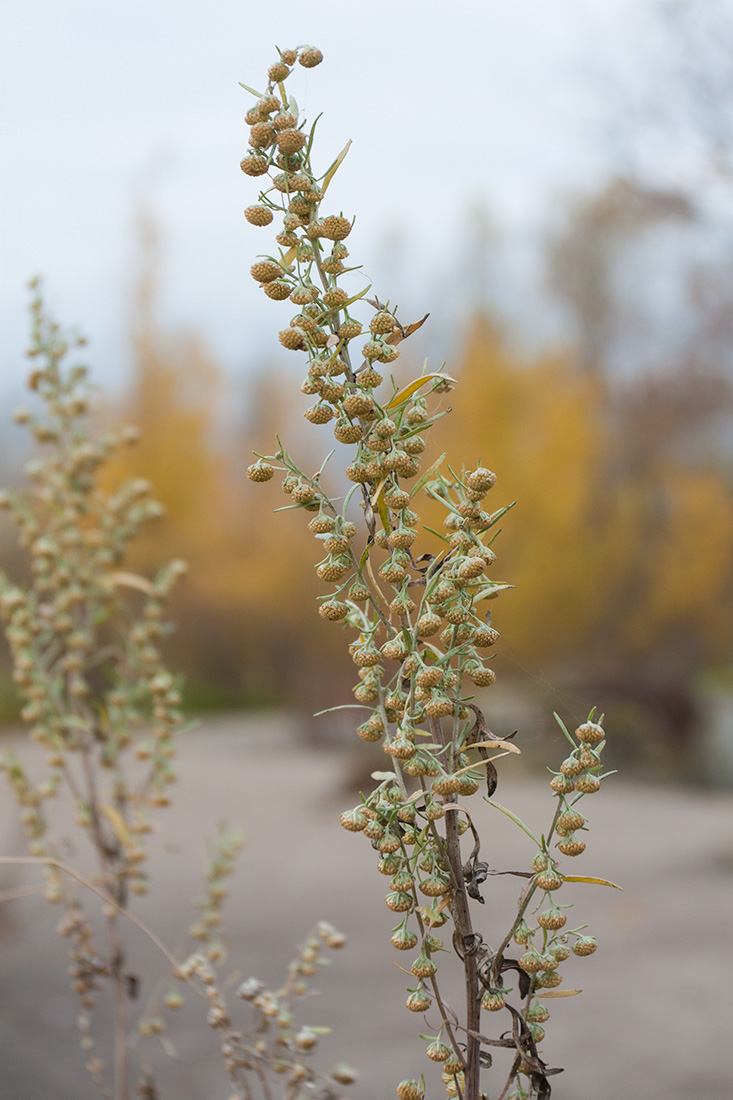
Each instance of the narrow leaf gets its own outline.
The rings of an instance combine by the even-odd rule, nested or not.
[[[582,882],[602,885],[614,888],[618,890],[623,890],[623,888],[611,881],[596,877],[588,876],[579,876],[563,875],[564,881],[573,882]]]
[[[262,98],[262,94],[257,91],[249,86],[241,82],[238,82],[240,86],[258,99]]]
[[[567,989],[565,990],[542,990],[541,995],[542,999],[551,998],[569,997],[581,994],[583,990],[577,989]]]
[[[560,717],[556,712],[553,712],[553,716],[561,729],[564,735],[567,739],[573,748],[573,749],[577,748],[576,743],[568,731],[564,723]]]
[[[387,409],[391,409],[403,403],[407,400],[428,381],[435,379],[442,379],[457,384],[456,380],[444,373],[436,372],[423,375],[414,380],[395,394],[385,407]]]
[[[122,571],[118,571],[107,575],[107,579],[112,585],[134,588],[148,595],[152,596],[155,591],[153,584],[147,578],[131,573]]]
[[[348,153],[352,142],[351,138],[347,143],[327,171],[322,186],[322,192],[325,193],[333,177]]]
[[[446,458],[446,453],[444,452],[428,469],[418,480],[417,482],[410,492],[410,496],[414,497],[430,479],[435,473]]]
[[[109,804],[104,804],[100,808],[102,814],[109,822],[117,838],[124,847],[128,847],[130,843],[130,836],[125,822],[120,812],[113,806]]]
[[[540,842],[522,820],[509,809],[490,799],[484,798],[487,803],[503,813],[517,824],[536,845],[541,848]]]

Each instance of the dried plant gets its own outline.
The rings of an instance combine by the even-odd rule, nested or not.
[[[557,904],[557,891],[568,881],[602,881],[561,872],[558,857],[581,855],[587,823],[577,802],[600,789],[605,733],[593,713],[568,739],[572,749],[550,782],[556,800],[549,827],[540,837],[493,798],[498,780],[494,760],[519,751],[509,739],[494,736],[472,693],[496,680],[487,653],[499,638],[483,606],[510,586],[490,579],[497,525],[509,507],[486,511],[484,501],[497,479],[483,464],[458,474],[441,457],[422,472],[420,465],[430,427],[446,413],[439,400],[455,383],[443,370],[425,372],[401,388],[381,372],[399,356],[399,344],[424,322],[404,325],[389,305],[346,289],[348,239],[353,221],[329,210],[325,194],[349,147],[320,175],[313,162],[315,124],[309,128],[283,86],[297,62],[310,69],[322,61],[320,50],[307,46],[284,51],[270,68],[264,94],[243,85],[257,99],[247,114],[251,148],[240,164],[245,175],[264,179],[258,201],[244,210],[248,223],[262,228],[281,218],[276,251],[259,257],[250,271],[269,299],[292,302],[299,310],[279,333],[280,344],[305,356],[308,366],[301,390],[316,399],[304,416],[315,426],[333,423],[336,442],[353,448],[342,470],[353,486],[342,496],[338,474],[327,487],[327,458],[316,474],[308,475],[278,440],[274,455],[259,455],[247,473],[254,482],[267,482],[279,471],[290,508],[313,514],[308,524],[323,553],[315,571],[328,588],[319,607],[322,618],[346,626],[359,679],[353,694],[367,715],[355,732],[366,742],[381,742],[392,769],[372,774],[377,786],[340,817],[344,828],[365,834],[379,854],[378,871],[390,879],[385,904],[401,918],[391,937],[393,948],[413,952],[407,1009],[426,1017],[425,1055],[440,1066],[447,1095],[479,1100],[481,1071],[492,1066],[491,1048],[508,1048],[513,1055],[505,1083],[492,1093],[501,1098],[550,1097],[552,1073],[540,1051],[550,998],[564,996],[560,966],[570,955],[589,956],[597,944],[582,928],[568,929],[567,906]],[[479,793],[486,782],[486,801],[513,819],[537,845],[531,869],[517,873],[527,880],[504,934],[480,931],[471,907],[496,869],[480,858],[481,840],[464,800]],[[461,1015],[441,994],[443,939],[435,933],[452,920],[452,946],[464,973],[465,1005]],[[444,534],[421,525],[420,507],[429,498],[445,510]],[[419,1100],[427,1090],[423,1074],[397,1085],[399,1100]],[[485,1037],[481,1010],[501,1028],[498,1038]],[[354,315],[357,305],[370,307],[366,328]],[[461,834],[471,831],[471,851],[461,849]],[[508,953],[512,941],[525,949],[518,959]]]

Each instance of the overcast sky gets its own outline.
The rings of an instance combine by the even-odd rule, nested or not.
[[[287,85],[310,119],[323,110],[317,144],[323,170],[350,137],[355,142],[329,193],[334,207],[358,219],[350,241],[352,257],[383,278],[392,240],[403,239],[402,285],[419,284],[456,251],[455,237],[476,205],[487,208],[500,234],[532,237],[563,193],[591,188],[629,155],[635,90],[643,65],[654,65],[660,50],[652,0],[327,0],[260,2],[245,0],[6,0],[0,28],[0,100],[3,104],[0,303],[1,394],[24,375],[25,283],[36,271],[44,274],[51,305],[64,322],[80,325],[91,337],[91,359],[102,378],[114,382],[124,365],[126,320],[135,253],[134,214],[143,202],[157,215],[166,243],[164,316],[202,332],[224,365],[238,372],[262,358],[284,318],[263,317],[262,298],[248,273],[253,256],[270,243],[241,216],[256,190],[237,168],[248,139],[243,117],[251,99],[237,81],[259,86],[278,46],[312,43],[324,50],[325,62],[309,73],[299,68]]]

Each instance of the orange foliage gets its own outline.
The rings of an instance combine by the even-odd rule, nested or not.
[[[720,470],[693,467],[671,457],[658,462],[652,454],[632,472],[624,464],[625,426],[617,422],[607,391],[597,379],[575,371],[568,359],[544,357],[527,364],[511,353],[485,317],[476,320],[456,374],[460,383],[451,395],[452,414],[435,427],[433,444],[471,466],[481,459],[498,473],[494,507],[516,500],[518,505],[503,519],[497,544],[496,578],[515,584],[517,590],[501,595],[494,616],[510,651],[522,662],[572,659],[576,665],[607,664],[673,651],[677,661],[685,651],[697,660],[722,661],[730,658],[729,622],[733,581],[733,493]]]

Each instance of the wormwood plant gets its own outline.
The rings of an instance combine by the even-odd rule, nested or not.
[[[227,881],[241,843],[237,830],[220,830],[197,918],[189,929],[197,949],[175,953],[131,911],[131,904],[150,887],[145,865],[157,815],[170,805],[176,737],[182,727],[180,683],[163,664],[161,643],[169,628],[165,609],[171,589],[186,567],[179,560],[162,567],[151,580],[124,569],[128,547],[144,524],[162,513],[148,481],[133,478],[111,490],[102,489],[99,473],[117,448],[134,443],[137,432],[129,427],[96,434],[90,422],[87,368],[67,362],[75,343],[47,318],[40,296],[33,298],[30,387],[43,405],[38,416],[19,409],[14,419],[26,425],[46,453],[26,465],[33,489],[17,495],[2,493],[0,503],[12,513],[30,557],[30,582],[15,585],[0,571],[0,604],[13,657],[13,679],[24,702],[22,713],[31,740],[43,749],[42,771],[10,750],[0,754],[0,768],[9,782],[28,841],[28,857],[0,856],[0,864],[34,864],[43,869],[45,899],[63,909],[56,931],[68,941],[69,977],[80,1004],[76,1020],[87,1068],[102,1097],[129,1100],[135,1051],[137,1096],[149,1100],[159,1096],[148,1047],[140,1040],[159,1037],[167,1030],[169,1013],[182,1007],[186,988],[204,1001],[204,1019],[216,1033],[232,1085],[231,1100],[249,1100],[257,1090],[271,1100],[277,1074],[285,1098],[315,1094],[328,1100],[354,1079],[354,1072],[341,1064],[323,1076],[310,1063],[322,1029],[301,1024],[298,1006],[325,948],[341,948],[345,938],[325,921],[312,931],[288,968],[282,987],[270,989],[252,977],[237,986],[240,1003],[230,1004],[218,971],[226,953],[220,930]],[[168,962],[170,982],[158,998],[130,963],[129,934],[147,935]],[[78,854],[72,866],[59,802],[72,805],[75,825],[87,843],[89,869],[80,840],[70,849]],[[112,1002],[113,1042],[104,1034],[106,1016],[97,1011]],[[107,1046],[114,1048],[111,1071],[103,1063]]]
[[[425,1056],[440,1067],[447,1096],[479,1100],[481,1071],[491,1067],[493,1048],[508,1048],[512,1055],[505,1081],[492,1086],[493,1098],[549,1098],[551,1074],[541,1050],[551,999],[577,992],[560,990],[566,958],[593,954],[597,940],[568,925],[568,906],[557,899],[567,881],[599,881],[561,871],[560,858],[581,855],[587,823],[578,803],[601,788],[604,733],[593,712],[572,737],[560,722],[571,749],[549,782],[556,800],[548,829],[539,837],[493,798],[498,783],[494,759],[520,750],[491,732],[472,692],[495,682],[488,653],[499,637],[484,606],[509,586],[488,578],[496,558],[492,546],[505,507],[486,511],[485,500],[497,479],[483,464],[458,473],[441,458],[421,473],[421,459],[431,425],[443,414],[438,400],[454,383],[443,371],[424,372],[401,389],[383,371],[399,357],[399,345],[418,325],[403,325],[394,308],[347,289],[351,219],[328,209],[326,191],[348,148],[321,174],[313,163],[315,124],[309,128],[283,86],[297,62],[310,69],[322,61],[320,50],[307,46],[280,52],[262,93],[243,85],[257,100],[247,113],[251,148],[240,164],[245,175],[263,180],[258,200],[244,211],[249,224],[266,228],[278,217],[277,249],[259,257],[250,270],[268,298],[292,303],[298,310],[279,334],[280,344],[305,356],[307,367],[301,390],[315,399],[304,415],[314,425],[332,424],[336,442],[351,448],[342,471],[352,485],[343,496],[326,486],[326,460],[316,474],[308,475],[279,441],[275,455],[259,455],[247,473],[254,482],[267,482],[279,471],[290,508],[310,514],[308,525],[319,545],[318,577],[329,587],[320,600],[320,616],[347,627],[358,680],[353,693],[366,715],[356,732],[365,742],[381,742],[391,770],[373,773],[377,785],[340,818],[345,829],[364,834],[378,853],[377,871],[389,879],[385,903],[399,918],[390,942],[399,951],[410,952],[407,1009],[424,1017]],[[514,820],[537,846],[529,871],[515,872],[526,880],[516,907],[503,926],[487,929],[473,912],[491,875],[501,873],[481,858],[481,840],[465,801],[484,790],[484,799]],[[438,554],[425,551],[420,509],[427,497],[445,510],[444,533],[429,530],[442,544]],[[464,971],[465,1003],[461,1011],[442,994],[442,973],[456,963]],[[421,1073],[397,1085],[399,1100],[421,1100],[428,1086]],[[365,327],[354,315],[356,305],[370,307]],[[448,924],[453,954],[442,960]]]

